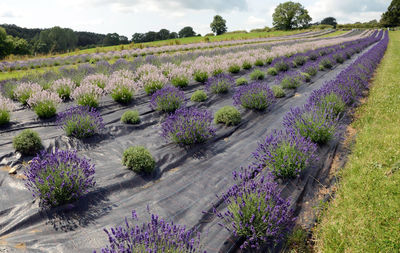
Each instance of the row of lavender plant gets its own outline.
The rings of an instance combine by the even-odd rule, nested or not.
[[[278,243],[289,232],[293,224],[293,213],[290,209],[290,202],[282,199],[273,178],[288,178],[296,176],[316,159],[317,145],[327,143],[333,136],[339,123],[340,117],[345,111],[347,107],[352,106],[357,99],[368,86],[369,80],[384,54],[389,40],[388,33],[381,32],[376,38],[371,38],[370,44],[381,40],[338,75],[335,79],[326,83],[319,89],[313,91],[305,105],[299,108],[294,108],[284,116],[283,126],[287,129],[283,131],[274,131],[266,137],[253,154],[257,162],[240,172],[234,172],[234,180],[238,182],[225,193],[222,198],[228,209],[223,212],[213,210],[222,221],[221,225],[236,235],[245,239],[242,248],[258,248],[262,245]],[[270,172],[266,178],[260,174],[264,169]]]
[[[32,107],[40,118],[49,118],[55,115],[57,106],[61,101],[61,99],[66,100],[70,98],[74,99],[79,105],[86,106],[97,107],[100,97],[105,94],[110,94],[115,101],[122,103],[128,103],[133,99],[133,95],[141,89],[145,89],[146,93],[151,94],[162,88],[169,81],[175,86],[182,88],[188,85],[193,75],[196,80],[201,82],[205,82],[210,74],[217,75],[227,70],[233,73],[232,66],[236,66],[239,69],[234,71],[235,73],[241,69],[237,58],[231,66],[225,66],[225,69],[218,65],[216,69],[204,64],[208,59],[201,58],[199,64],[203,64],[203,68],[197,68],[193,71],[193,66],[190,65],[186,67],[169,64],[162,65],[160,69],[153,65],[147,64],[139,67],[135,73],[125,70],[116,71],[109,77],[102,74],[90,75],[83,79],[78,87],[71,79],[58,79],[48,88],[50,91],[42,90],[40,85],[35,83],[27,82],[19,84],[13,92],[14,98],[18,99],[23,105],[27,104]],[[349,42],[336,46],[326,47],[321,49],[316,53],[314,49],[308,53],[298,53],[290,57],[279,57],[272,61],[273,57],[268,57],[267,61],[279,71],[284,71],[291,67],[297,67],[305,63],[297,61],[302,58],[305,62],[310,58],[313,60],[327,52],[334,52],[349,45],[361,43],[362,39],[353,42]],[[242,67],[253,64],[247,57],[243,61]],[[261,66],[259,62],[265,63],[259,59],[252,59],[255,65]],[[308,56],[313,53],[318,55],[314,58]],[[277,68],[278,65],[286,67]],[[359,48],[359,44],[353,47]]]
[[[259,38],[240,40],[236,40],[196,43],[180,45],[175,45],[155,47],[138,48],[116,51],[111,51],[104,53],[83,54],[70,56],[63,56],[43,58],[39,58],[16,61],[6,61],[0,62],[0,72],[5,71],[9,71],[23,69],[33,69],[42,67],[59,66],[73,64],[77,64],[87,62],[93,63],[102,60],[107,60],[125,58],[142,56],[160,54],[164,54],[183,51],[201,50],[241,45],[245,46],[251,44],[258,44],[264,42],[293,38],[300,38],[306,36],[312,36],[316,34],[303,34],[299,35],[295,35],[272,38]]]

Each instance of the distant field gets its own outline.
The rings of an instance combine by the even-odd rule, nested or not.
[[[279,31],[265,32],[243,33],[236,33],[226,34],[215,36],[204,37],[195,37],[181,38],[158,41],[142,43],[122,45],[103,47],[99,47],[81,50],[75,50],[77,51],[61,54],[57,54],[37,55],[36,57],[30,56],[10,56],[4,60],[10,61],[15,60],[22,60],[38,58],[60,56],[68,56],[101,52],[116,51],[120,50],[136,48],[145,47],[156,47],[170,45],[190,44],[204,42],[209,39],[210,42],[222,41],[237,40],[251,39],[256,38],[264,38],[273,37],[284,36],[307,32],[312,30],[295,30],[291,31]]]

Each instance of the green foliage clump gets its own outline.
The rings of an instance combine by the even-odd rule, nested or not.
[[[336,116],[343,112],[346,108],[346,104],[345,103],[336,93],[332,92],[321,99],[317,106],[319,107],[321,111],[330,111]]]
[[[133,146],[135,147],[130,147],[124,151],[122,159],[122,164],[126,166],[136,172],[139,173],[141,172],[149,174],[152,173],[155,168],[156,163],[152,155],[151,154],[145,147],[141,146]]]
[[[311,80],[311,75],[307,73],[303,72],[302,74],[301,72],[301,75],[305,82],[310,82]]]
[[[235,125],[239,124],[241,120],[241,116],[240,113],[235,107],[231,106],[224,106],[217,111],[214,116],[214,120],[216,124],[220,123],[224,124],[228,126],[231,125]]]
[[[204,83],[208,80],[208,76],[209,77],[207,72],[203,71],[196,71],[193,76],[194,76],[195,81],[202,83]]]
[[[10,112],[7,110],[0,110],[0,126],[4,125],[8,123],[9,123],[10,119]]]
[[[191,97],[191,101],[196,102],[202,102],[206,100],[207,98],[207,94],[202,90],[198,90],[194,92]]]
[[[152,81],[150,82],[145,85],[144,86],[144,91],[149,95],[154,93],[158,90],[162,89],[164,87],[164,83],[159,81]]]
[[[135,110],[132,110],[124,112],[121,118],[121,120],[123,123],[130,124],[138,124],[140,123],[140,119],[139,112]]]
[[[273,67],[271,67],[267,70],[267,74],[272,76],[276,76],[278,73],[277,69]]]
[[[332,62],[328,59],[323,59],[322,61],[321,59],[320,66],[321,66],[325,69],[331,69],[333,66]]]
[[[246,61],[244,61],[242,65],[242,68],[248,70],[246,69],[250,69],[252,66],[252,64],[250,62]]]
[[[34,155],[42,149],[42,144],[41,139],[38,133],[35,131],[28,129],[22,131],[19,135],[15,136],[13,140],[13,146],[15,150],[25,155]]]
[[[261,59],[256,59],[256,60],[254,64],[256,66],[264,66],[264,61]]]
[[[231,65],[230,65],[228,69],[229,72],[232,73],[239,73],[241,68],[240,67],[239,65],[235,64]]]
[[[299,76],[286,76],[286,77],[282,79],[281,84],[282,88],[289,89],[294,89],[300,86],[301,82],[301,77]]]
[[[261,80],[265,78],[265,73],[263,71],[259,70],[255,70],[250,74],[250,78],[253,80]]]
[[[239,86],[246,85],[248,84],[248,80],[244,77],[240,77],[242,78],[238,78],[236,81],[236,85]]]
[[[273,92],[275,97],[278,98],[284,97],[286,95],[283,89],[281,89],[283,88],[277,85],[275,85],[271,87],[271,88]]]
[[[45,101],[40,103],[39,102],[36,106],[35,104],[34,108],[33,108],[38,117],[42,119],[47,119],[52,117],[56,115],[56,110],[57,110],[52,101]]]

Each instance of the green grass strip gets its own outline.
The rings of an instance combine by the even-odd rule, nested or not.
[[[339,173],[338,189],[334,199],[323,212],[321,219],[315,230],[315,248],[317,252],[400,252],[400,31],[390,33],[390,39],[387,51],[372,81],[370,92],[366,102],[356,110],[356,119],[352,125],[357,131],[356,140],[346,166]]]

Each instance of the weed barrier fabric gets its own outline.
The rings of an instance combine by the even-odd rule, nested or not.
[[[150,212],[175,223],[197,228],[202,232],[202,243],[208,252],[235,252],[238,248],[238,241],[217,224],[218,220],[210,213],[214,204],[219,204],[216,195],[221,195],[233,184],[232,172],[253,162],[251,154],[256,149],[259,142],[273,129],[281,129],[283,116],[290,108],[304,104],[312,91],[320,87],[327,81],[332,79],[361,55],[365,50],[360,54],[354,55],[351,59],[329,71],[319,72],[312,82],[303,84],[295,91],[290,92],[265,112],[254,112],[241,109],[242,121],[238,126],[232,127],[217,126],[217,135],[205,143],[189,148],[184,148],[165,141],[160,135],[160,128],[165,115],[149,109],[149,97],[139,93],[129,106],[120,106],[107,97],[102,100],[100,110],[106,126],[105,133],[83,141],[66,137],[63,131],[55,125],[55,119],[44,121],[38,120],[33,111],[22,108],[13,113],[13,122],[6,128],[0,130],[0,252],[21,252],[21,249],[31,252],[91,252],[99,250],[109,242],[103,229],[123,225],[125,216],[129,220],[132,210],[136,210],[141,221],[148,220]],[[79,155],[91,159],[96,165],[96,186],[92,191],[77,202],[49,210],[40,208],[39,203],[24,186],[22,163],[29,161],[32,157],[21,158],[12,148],[12,138],[23,129],[32,129],[39,132],[46,149],[77,149]],[[304,194],[314,179],[325,175],[318,172],[337,147],[337,139],[319,151],[320,160],[318,165],[305,171],[300,178],[282,184],[284,197],[290,197],[298,211],[302,207]],[[150,176],[137,175],[120,164],[123,150],[134,145],[142,145],[148,148],[157,162],[157,168],[154,174]],[[225,95],[211,95],[207,101],[196,106],[206,108],[214,113],[223,106],[233,104],[232,91]],[[142,122],[136,126],[120,124],[121,113],[131,109],[137,109],[141,115]],[[202,84],[192,84],[184,91],[187,100],[195,90],[202,88]],[[18,166],[17,174],[9,175],[7,166]],[[57,110],[62,111],[73,103],[64,103]],[[248,76],[249,72],[244,71],[234,77]],[[273,82],[270,76],[265,82]],[[188,106],[194,105],[188,99]],[[222,204],[217,208],[225,208]]]

